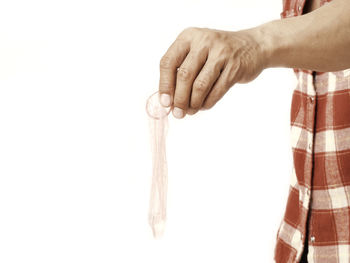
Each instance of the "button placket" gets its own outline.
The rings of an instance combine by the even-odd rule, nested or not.
[[[304,197],[302,201],[303,201],[305,207],[308,207],[310,199],[310,190],[307,186],[304,191]]]
[[[306,238],[309,238],[309,242],[314,243],[315,241],[315,236],[313,232],[314,230],[314,219],[313,214],[311,209],[309,212],[309,236]]]
[[[313,106],[313,104],[315,100],[314,95],[313,97],[312,95],[308,97],[309,103],[312,105],[309,107],[313,107],[311,108],[309,108],[311,109],[309,110],[314,109]],[[310,141],[308,145],[309,150],[312,150],[313,145],[314,144]]]

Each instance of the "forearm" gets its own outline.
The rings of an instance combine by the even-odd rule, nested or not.
[[[269,22],[253,29],[260,37],[266,59],[266,67],[276,67],[299,68],[325,72],[342,70],[350,68],[350,0],[333,0],[333,1],[317,9],[312,12],[301,16],[282,19]]]

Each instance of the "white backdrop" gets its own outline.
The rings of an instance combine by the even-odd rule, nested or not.
[[[186,27],[193,26],[230,30],[249,28],[280,17],[283,1],[275,0],[211,0],[86,1],[78,0],[44,1],[1,1],[0,8],[0,263],[19,262],[105,262],[129,263],[134,262],[174,263],[205,262],[273,262],[273,251],[278,227],[283,215],[287,199],[292,162],[289,135],[291,95],[296,83],[292,70],[279,68],[266,70],[252,83],[235,85],[211,110],[177,119],[170,115],[167,148],[169,171],[168,216],[164,239],[154,241],[147,219],[152,168],[148,126],[145,104],[147,97],[158,89],[159,60],[178,34]]]

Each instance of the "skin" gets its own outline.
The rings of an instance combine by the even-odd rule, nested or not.
[[[160,60],[160,69],[159,90],[160,96],[165,94],[170,96],[169,105],[164,104],[161,96],[161,104],[172,107],[173,115],[177,118],[184,118],[187,114],[192,115],[201,110],[207,110],[212,108],[228,91],[236,83],[247,83],[253,80],[266,68],[275,67],[298,68],[324,72],[338,71],[350,68],[350,0],[334,0],[311,12],[300,16],[271,21],[256,27],[239,31],[226,31],[206,28],[190,27],[181,32]]]

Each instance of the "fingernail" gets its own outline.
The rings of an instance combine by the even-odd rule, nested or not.
[[[177,107],[176,106],[173,110],[173,113],[174,117],[178,118],[182,118],[183,116],[183,110]]]
[[[170,105],[170,96],[167,94],[162,94],[161,97],[161,104],[166,107],[169,107]]]

